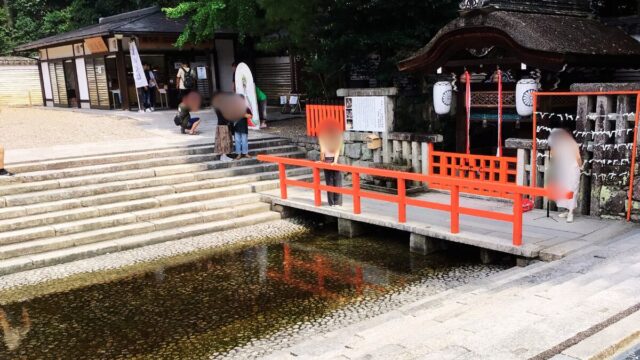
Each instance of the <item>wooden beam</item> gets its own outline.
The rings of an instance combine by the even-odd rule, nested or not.
[[[116,66],[118,82],[121,96],[121,104],[123,110],[129,110],[130,108],[127,79],[126,72],[126,66],[122,40],[118,39],[117,41],[118,45],[118,50],[116,54]]]

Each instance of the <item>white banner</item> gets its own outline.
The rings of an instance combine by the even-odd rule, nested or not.
[[[130,53],[134,79],[136,88],[146,87],[148,84],[141,61],[140,56],[137,49],[136,43],[132,41],[129,46]]]

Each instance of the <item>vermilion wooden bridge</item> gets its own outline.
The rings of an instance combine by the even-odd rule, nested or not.
[[[509,169],[498,166],[485,168],[472,159],[457,160],[457,175],[461,170],[473,174],[477,178],[446,176],[446,170],[437,175],[428,175],[354,166],[325,164],[306,160],[284,158],[260,155],[259,160],[280,164],[280,190],[264,193],[270,196],[274,204],[322,214],[338,218],[340,222],[377,225],[411,232],[412,239],[437,239],[473,245],[482,248],[529,258],[555,259],[582,248],[606,241],[613,235],[627,230],[629,225],[620,221],[580,217],[572,225],[547,216],[545,212],[536,210],[523,214],[522,202],[525,197],[547,197],[551,195],[548,189],[519,186],[508,180]],[[360,175],[366,175],[397,179],[398,191],[396,195],[360,190]],[[336,188],[322,184],[320,173],[322,169],[332,169],[351,174],[352,182],[350,187]],[[406,181],[436,184],[440,191],[433,191],[414,197],[406,196]],[[308,182],[286,178],[286,166],[307,167],[313,169],[313,182]],[[323,205],[322,194],[325,190],[346,195],[345,206],[339,208]],[[476,197],[477,194],[494,194],[489,197]],[[503,166],[511,166],[507,159],[502,161]],[[485,173],[495,174],[486,178]],[[568,198],[574,194],[566,193]]]

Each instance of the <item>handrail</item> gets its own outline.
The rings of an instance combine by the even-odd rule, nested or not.
[[[401,224],[406,222],[406,209],[407,205],[444,211],[449,211],[451,215],[450,221],[451,233],[459,233],[459,218],[460,214],[468,215],[513,223],[513,245],[518,246],[522,245],[522,201],[524,195],[544,197],[548,197],[552,195],[548,189],[528,187],[518,185],[457,178],[435,175],[429,175],[373,168],[317,162],[307,160],[281,157],[268,155],[258,155],[258,160],[265,162],[278,163],[279,169],[281,198],[286,200],[288,196],[287,186],[295,186],[314,190],[314,203],[317,207],[321,206],[321,191],[327,191],[352,196],[355,214],[361,214],[361,198],[365,198],[396,203],[398,204],[398,220]],[[511,193],[513,200],[513,214],[504,213],[486,210],[462,207],[459,200],[461,188],[473,188],[500,193]],[[406,196],[406,181],[429,182],[435,182],[449,187],[451,197],[450,204],[437,203]],[[398,191],[397,195],[384,194],[371,191],[364,191],[360,189],[360,174],[382,177],[395,178],[398,183]],[[320,183],[320,170],[335,170],[352,174],[352,188],[347,188],[324,185]],[[313,183],[286,178],[286,165],[311,168],[313,172]],[[573,196],[573,192],[568,192],[562,196],[570,200]]]

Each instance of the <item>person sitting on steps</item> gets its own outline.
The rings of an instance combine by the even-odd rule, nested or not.
[[[191,91],[184,96],[178,107],[178,112],[174,120],[177,126],[181,126],[181,132],[184,134],[197,135],[197,130],[200,124],[200,118],[196,117],[192,118],[190,112],[199,110],[201,105],[201,95],[196,91]]]

